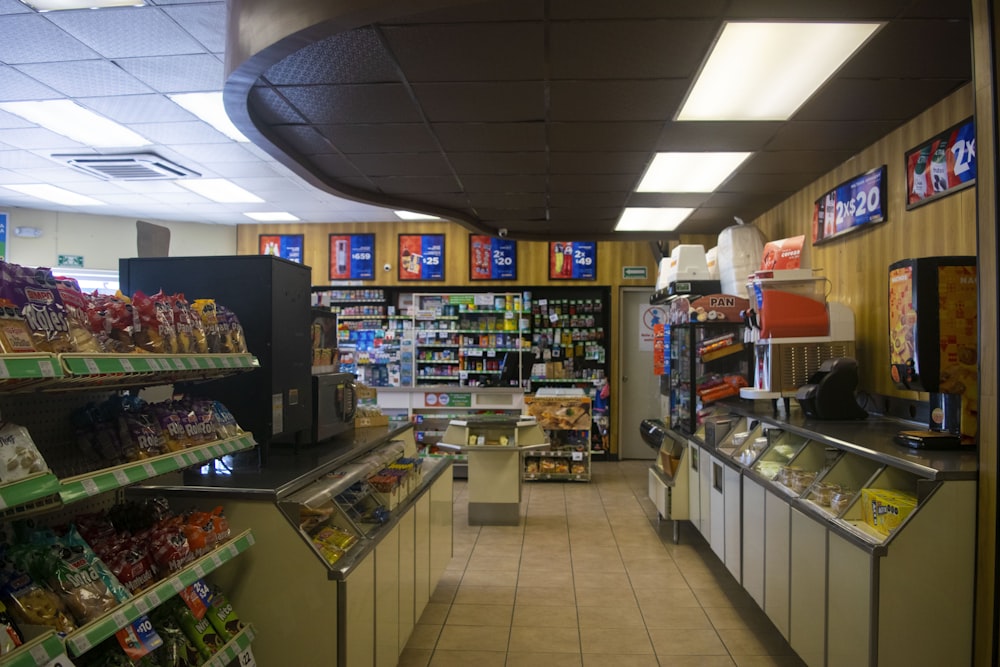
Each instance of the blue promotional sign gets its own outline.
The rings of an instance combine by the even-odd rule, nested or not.
[[[259,254],[277,256],[290,261],[302,264],[303,258],[304,235],[297,235],[269,235],[261,234],[259,237]]]
[[[7,237],[8,219],[7,214],[3,213],[0,213],[0,261],[6,261],[6,249]]]
[[[549,277],[553,280],[596,280],[596,242],[551,242],[549,246]]]
[[[399,235],[399,253],[398,260],[399,272],[398,276],[399,280],[444,280],[444,254],[445,240],[443,235]]]
[[[341,235],[329,234],[329,280],[374,280],[374,234],[348,235]]]
[[[815,202],[813,220],[813,242],[817,243],[864,226],[885,221],[886,191],[886,166],[884,165],[843,183],[823,196]]]
[[[907,210],[911,209],[929,201],[943,197],[970,186],[976,182],[977,172],[975,127],[974,118],[970,117],[909,151],[905,155],[907,194]]]
[[[470,235],[470,280],[515,280],[517,276],[516,253],[516,242],[512,240],[491,237],[487,235]]]

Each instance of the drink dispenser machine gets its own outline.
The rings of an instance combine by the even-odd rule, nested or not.
[[[955,256],[908,259],[892,263],[889,268],[889,319],[890,371],[893,382],[900,388],[930,393],[929,431],[902,431],[897,439],[910,447],[942,448],[975,444],[978,427],[978,351],[976,257]]]

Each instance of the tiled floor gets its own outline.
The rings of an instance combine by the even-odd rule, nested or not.
[[[521,526],[468,526],[466,482],[456,482],[454,557],[400,658],[400,667],[594,667],[633,667],[802,666],[780,634],[689,524],[682,524],[680,545],[672,544],[669,522],[657,526],[655,509],[646,496],[647,462],[596,462],[591,483],[525,483]]]

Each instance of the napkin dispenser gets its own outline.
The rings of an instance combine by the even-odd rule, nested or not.
[[[868,416],[866,411],[858,405],[855,399],[855,392],[859,379],[856,359],[842,357],[826,360],[814,374],[808,379],[808,383],[797,390],[796,397],[806,416],[812,419],[827,420],[853,420],[864,419]]]

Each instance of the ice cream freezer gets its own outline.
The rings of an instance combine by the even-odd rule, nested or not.
[[[265,467],[242,465],[240,460],[227,460],[132,490],[133,494],[166,496],[179,510],[188,505],[221,504],[232,526],[252,528],[258,543],[249,557],[215,570],[214,581],[231,593],[231,602],[259,628],[254,650],[259,664],[320,664],[347,667],[393,667],[452,556],[452,480],[450,460],[417,457],[412,424],[356,429],[313,448],[272,452]]]

